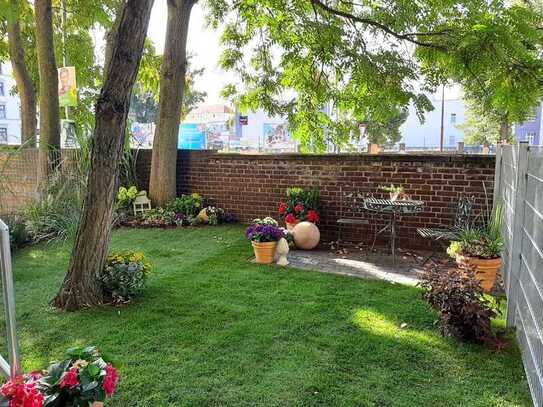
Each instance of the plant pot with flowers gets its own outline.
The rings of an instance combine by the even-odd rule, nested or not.
[[[403,186],[399,185],[400,186],[394,186],[396,185],[392,184],[389,186],[381,186],[382,190],[389,193],[389,196],[390,200],[394,202],[400,200],[405,200],[409,199],[409,197],[405,192]]]
[[[276,249],[278,241],[287,235],[286,231],[278,226],[278,223],[273,219],[268,217],[263,219],[255,219],[251,225],[246,230],[246,238],[251,241],[255,255],[256,263],[261,264],[269,264],[273,263]]]
[[[478,225],[469,225],[463,228],[458,231],[457,239],[451,242],[446,252],[456,260],[457,265],[461,268],[472,270],[475,274],[485,292],[491,292],[502,264],[502,260],[501,255],[503,247],[503,240],[501,232],[502,218],[502,205],[498,204],[484,222]]]
[[[286,199],[280,202],[278,209],[279,215],[284,219],[286,227],[289,232],[292,232],[295,226],[302,221],[307,221],[316,224],[319,222],[320,218],[319,212],[320,208],[320,195],[318,190],[303,190],[305,189],[294,187],[296,188],[288,188]]]
[[[0,394],[3,399],[0,404],[7,401],[10,406],[56,407],[72,407],[79,406],[102,407],[106,398],[114,394],[118,381],[118,374],[116,370],[104,355],[94,346],[68,349],[68,359],[51,364],[46,371],[39,371],[17,376],[5,383],[0,389]]]

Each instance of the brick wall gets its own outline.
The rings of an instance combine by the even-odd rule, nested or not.
[[[336,240],[338,231],[336,221],[340,216],[340,192],[357,192],[363,195],[385,196],[378,188],[382,185],[402,185],[412,198],[426,201],[425,211],[421,214],[402,217],[399,222],[401,239],[400,246],[419,247],[428,245],[416,235],[416,228],[451,223],[454,216],[454,204],[461,195],[476,196],[476,213],[485,207],[484,181],[491,200],[493,188],[495,157],[481,155],[391,154],[369,155],[279,155],[271,156],[255,155],[221,154],[208,151],[178,151],[178,194],[197,191],[211,203],[236,214],[241,221],[246,222],[256,217],[272,216],[277,218],[277,204],[284,195],[287,187],[297,186],[307,188],[317,187],[321,193],[322,205],[320,230],[325,240]],[[371,242],[375,226],[383,225],[383,219],[379,216],[358,211],[355,216],[368,220],[368,226],[344,227],[342,237],[347,240]],[[138,159],[138,176],[141,188],[147,189],[151,156],[151,151],[140,151]]]

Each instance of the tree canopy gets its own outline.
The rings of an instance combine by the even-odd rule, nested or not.
[[[503,0],[384,1],[364,0],[257,0],[239,2],[232,0],[209,0],[210,19],[215,27],[224,26],[221,67],[239,72],[243,86],[232,84],[225,89],[224,95],[236,96],[243,108],[265,108],[270,114],[287,114],[293,134],[304,143],[323,149],[327,137],[346,142],[359,125],[370,120],[383,126],[395,118],[399,109],[412,104],[421,119],[433,107],[425,94],[432,92],[441,84],[450,79],[460,82],[470,97],[497,111],[507,111],[509,119],[522,120],[541,95],[543,65],[540,56],[543,35],[541,14],[535,9]],[[322,108],[330,103],[337,115],[326,114]]]

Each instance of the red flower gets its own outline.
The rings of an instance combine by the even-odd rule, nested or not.
[[[103,382],[103,386],[104,390],[108,396],[110,396],[115,392],[119,378],[117,370],[110,364],[108,363],[106,366],[106,375]]]
[[[9,407],[43,407],[44,397],[35,385],[34,380],[32,376],[26,376],[26,380],[24,376],[18,376],[3,385],[0,390],[0,392],[5,398],[9,400]]]
[[[69,371],[65,373],[61,379],[59,384],[61,389],[66,387],[71,388],[73,388],[80,384],[78,377],[78,371],[77,367],[72,367]]]
[[[318,223],[320,219],[319,214],[314,210],[309,210],[307,216],[307,220],[313,223]]]
[[[284,215],[286,212],[288,208],[288,205],[286,203],[282,202],[279,205],[278,211],[280,215]]]
[[[296,223],[297,219],[296,218],[293,214],[288,214],[285,218],[285,222],[288,223]]]
[[[300,213],[304,211],[304,209],[305,209],[303,204],[298,204],[294,207],[294,211],[297,213]]]

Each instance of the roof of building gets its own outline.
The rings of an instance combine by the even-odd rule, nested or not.
[[[225,105],[215,104],[217,105],[202,105],[197,108],[194,111],[190,112],[194,114],[211,113],[232,113],[232,109]]]

